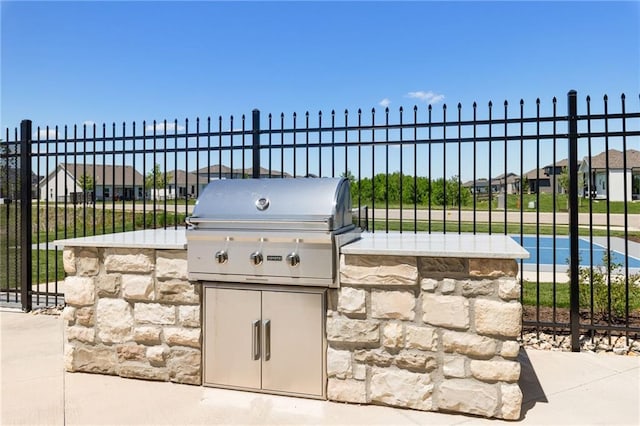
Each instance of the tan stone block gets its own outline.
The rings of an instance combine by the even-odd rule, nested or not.
[[[342,350],[337,350],[330,347],[327,350],[327,373],[328,377],[335,377],[343,379],[352,377],[352,366],[351,357],[352,355],[350,351]]]
[[[504,276],[511,277],[515,277],[518,272],[518,266],[516,261],[512,259],[479,259],[469,259],[469,275],[477,277],[482,277],[495,278]]]
[[[401,348],[404,344],[403,340],[404,335],[403,330],[403,326],[401,323],[397,323],[393,322],[384,324],[382,332],[382,342],[384,347],[391,348]]]
[[[443,363],[443,374],[445,378],[463,378],[467,377],[465,366],[465,358],[460,356],[445,356]]]
[[[437,362],[435,354],[420,352],[403,351],[396,355],[395,360],[395,364],[400,368],[416,372],[422,372],[420,373],[431,372],[437,368]]]
[[[515,278],[502,278],[497,280],[499,292],[499,297],[507,301],[515,300],[519,300],[521,287],[519,281]]]
[[[98,248],[93,248],[84,247],[76,249],[76,258],[75,262],[76,270],[76,275],[81,276],[94,276],[99,273],[100,263],[98,255]]]
[[[520,302],[510,302],[512,303],[480,299],[475,300],[475,328],[477,333],[481,334],[499,336],[516,337],[520,334],[522,326],[521,322],[522,318],[522,308]]]
[[[105,249],[105,267],[107,272],[142,273],[149,273],[153,271],[155,267],[154,262],[154,250],[150,249],[137,249],[115,248]]]
[[[102,298],[98,300],[96,313],[97,319],[98,337],[102,342],[111,343],[119,343],[127,341],[131,339],[131,334],[133,326],[133,317],[130,305],[125,301],[121,299],[114,299]]]
[[[75,306],[84,306],[93,305],[95,301],[95,290],[94,279],[90,277],[67,276],[64,281],[63,287],[64,285],[65,302],[70,305]]]
[[[62,320],[67,321],[68,324],[74,323],[75,319],[76,308],[68,305],[66,306],[65,306],[61,315]]]
[[[373,350],[356,350],[354,353],[354,360],[358,362],[365,363],[369,365],[373,365],[381,367],[387,367],[391,365],[394,361],[394,357],[390,354],[384,351],[377,349]]]
[[[352,374],[354,379],[363,381],[366,380],[366,370],[367,368],[365,364],[356,363],[352,363]]]
[[[186,327],[197,328],[201,327],[200,308],[199,304],[194,306],[178,306],[178,320],[181,325]]]
[[[444,351],[450,353],[457,353],[473,357],[482,358],[491,358],[496,354],[497,341],[489,337],[474,335],[474,334],[450,331],[444,331],[442,335]]]
[[[365,403],[369,402],[366,393],[366,382],[355,380],[343,380],[335,378],[329,378],[327,385],[327,398],[332,401],[358,403]]]
[[[137,323],[142,323],[164,325],[173,325],[176,321],[176,310],[174,306],[170,305],[164,305],[157,303],[135,303],[134,308],[134,317]]]
[[[486,279],[480,280],[464,280],[462,287],[462,295],[466,297],[486,296],[490,296],[494,294],[497,286],[496,282],[492,280]]]
[[[419,257],[419,268],[421,276],[426,277],[434,273],[438,274],[447,273],[464,274],[468,273],[468,263],[467,259],[461,258],[452,258],[444,257],[446,258],[432,257]]]
[[[156,281],[157,297],[158,301],[163,302],[194,304],[198,304],[200,300],[199,295],[195,290],[195,286],[186,280],[174,279],[166,281]]]
[[[121,284],[121,274],[103,274],[98,275],[95,279],[96,286],[99,297],[109,297],[118,296],[120,292]]]
[[[339,290],[338,307],[338,311],[347,314],[366,314],[366,291],[363,289],[358,289],[350,287],[343,287]]]
[[[456,280],[448,278],[444,278],[440,283],[439,287],[440,289],[441,294],[450,294],[455,292],[456,288]]]
[[[429,324],[456,329],[469,329],[469,303],[466,298],[459,296],[444,296],[425,293],[423,296],[423,321]]]
[[[158,345],[161,341],[161,328],[152,326],[143,326],[139,327],[135,327],[133,331],[133,340],[138,343],[149,345]]]
[[[421,287],[422,291],[433,292],[438,288],[439,282],[438,280],[430,278],[423,278],[420,282]]]
[[[520,416],[523,395],[518,385],[516,384],[503,384],[500,386],[501,392],[501,418],[509,420],[518,420]]]
[[[68,371],[77,371],[93,373],[110,374],[116,374],[115,369],[117,363],[117,359],[114,347],[108,347],[100,345],[98,346],[87,346],[75,347],[72,351],[71,359],[72,369]]]
[[[127,363],[118,365],[118,373],[121,377],[160,381],[169,381],[169,373],[166,368],[158,368],[147,364],[139,363]]]
[[[379,322],[370,320],[354,320],[353,319],[335,318],[327,318],[327,339],[331,342],[365,343],[379,343],[380,337]]]
[[[66,274],[71,275],[75,275],[77,270],[76,271],[75,256],[75,250],[73,247],[69,248],[70,247],[65,247],[63,251],[63,267]]]
[[[81,326],[72,326],[66,328],[66,338],[68,341],[75,340],[86,343],[95,343],[95,329]]]
[[[74,358],[74,352],[75,348],[73,344],[69,344],[68,342],[65,342],[64,347],[64,353],[63,357],[64,367],[65,370],[71,372],[75,371],[74,368],[73,362]]]
[[[195,348],[201,348],[200,337],[201,333],[199,328],[187,328],[169,327],[165,327],[163,331],[165,342],[170,346],[187,346]]]
[[[497,386],[466,379],[452,379],[445,380],[438,386],[437,393],[438,409],[443,410],[479,415],[487,417],[493,417],[497,414],[498,404],[498,391]]]
[[[149,301],[154,299],[154,279],[149,275],[122,274],[122,288],[123,298],[135,301]]]
[[[371,315],[373,318],[388,319],[413,320],[415,316],[415,304],[416,300],[413,293],[404,291],[393,291],[373,290],[371,294]]]
[[[340,278],[341,283],[345,284],[368,285],[377,285],[412,286],[418,283],[418,273],[416,257],[396,256],[354,255],[341,255]]]
[[[169,371],[170,381],[178,383],[191,384],[200,385],[202,381],[201,376],[201,351],[196,349],[177,347],[170,350],[166,360],[166,364]]]
[[[520,363],[513,361],[490,361],[470,360],[470,369],[472,376],[479,380],[491,382],[499,381],[510,382],[514,382],[518,380],[520,375]]]
[[[75,315],[76,323],[83,326],[88,327],[93,327],[95,324],[95,318],[93,305],[89,307],[77,308]]]
[[[514,359],[518,356],[520,348],[520,344],[514,340],[512,341],[504,341],[501,348],[500,355],[505,358],[510,358]]]
[[[132,344],[127,344],[123,345],[116,345],[116,352],[119,362],[132,361],[141,361],[146,359],[146,347],[142,345]]]
[[[165,365],[165,357],[168,351],[165,346],[152,346],[146,348],[146,357],[152,366],[161,366]]]
[[[377,402],[393,406],[414,408],[420,410],[431,410],[433,406],[432,401],[433,384],[429,375],[422,373],[415,373],[399,369],[373,368],[372,370],[370,384],[370,398],[372,402]]]
[[[432,351],[436,351],[438,344],[438,336],[435,328],[423,326],[406,325],[406,348],[411,349],[416,349]]]
[[[187,280],[187,250],[156,250],[156,277],[160,279],[169,278],[174,279]]]

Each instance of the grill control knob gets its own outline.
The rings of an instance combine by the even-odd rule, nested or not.
[[[298,254],[296,252],[292,252],[286,256],[286,260],[289,266],[294,267],[298,266],[300,262],[300,258]]]
[[[263,256],[261,252],[257,251],[250,254],[250,261],[253,265],[257,266],[263,263]]]
[[[226,251],[225,250],[221,250],[216,252],[215,256],[217,263],[222,264],[226,263],[228,260],[228,255]]]

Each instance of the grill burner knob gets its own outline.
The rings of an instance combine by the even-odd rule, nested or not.
[[[216,252],[215,256],[217,263],[222,264],[226,263],[228,260],[228,255],[226,251],[225,250],[221,250],[217,252]]]
[[[263,256],[261,252],[257,251],[250,254],[250,261],[253,265],[257,266],[263,263]]]
[[[298,266],[300,262],[300,258],[298,254],[294,252],[292,252],[286,256],[286,260],[289,265],[289,266],[294,267]]]

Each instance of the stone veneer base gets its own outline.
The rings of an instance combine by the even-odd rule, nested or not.
[[[201,296],[198,288],[187,281],[186,250],[66,247],[63,253],[64,268],[67,275],[64,285],[66,307],[62,315],[65,322],[65,367],[67,371],[74,371],[117,375],[125,377],[201,385]]]
[[[493,255],[488,260],[457,252],[458,257],[435,257],[413,252],[402,255],[402,249],[382,254],[375,246],[371,251],[341,255],[340,276],[341,288],[328,291],[326,328],[327,338],[327,398],[334,401],[377,404],[431,411],[457,412],[508,419],[519,419],[522,395],[518,383],[520,366],[517,360],[522,309],[520,303],[516,260]],[[115,237],[94,247],[91,238],[64,241],[65,297],[65,366],[67,370],[200,385],[202,381],[201,287],[187,281],[186,251],[183,236],[170,234],[178,242],[147,248],[128,246]],[[135,240],[147,236],[162,240],[164,235],[155,231],[136,231]],[[376,236],[376,242],[384,243],[384,236]],[[508,240],[504,252],[513,250]],[[401,237],[389,236],[394,243]]]

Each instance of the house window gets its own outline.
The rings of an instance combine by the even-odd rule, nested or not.
[[[106,199],[110,198],[110,188],[104,188],[104,198]]]

